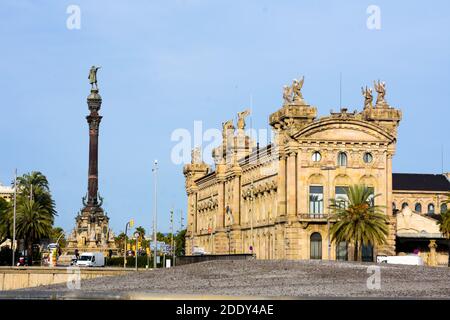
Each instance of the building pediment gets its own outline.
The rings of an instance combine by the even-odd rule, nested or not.
[[[291,136],[297,140],[309,140],[326,141],[371,142],[384,142],[389,143],[395,140],[395,137],[385,130],[371,123],[362,120],[324,119],[315,122],[299,130]]]
[[[401,211],[396,215],[397,225],[397,236],[402,237],[427,238],[432,237],[442,237],[436,220],[428,217],[423,216],[414,212],[407,206]]]

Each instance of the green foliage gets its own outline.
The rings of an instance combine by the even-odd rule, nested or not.
[[[372,201],[372,189],[362,185],[355,185],[349,187],[346,191],[348,199],[348,206],[343,206],[341,199],[332,199],[330,207],[333,213],[333,218],[337,220],[330,229],[332,240],[339,244],[341,241],[352,242],[355,244],[355,257],[361,257],[358,253],[361,244],[367,245],[382,244],[386,242],[386,238],[388,234],[388,220],[382,206],[373,205]],[[376,194],[374,197],[380,196]]]
[[[142,226],[138,226],[137,228],[136,226],[135,232],[138,232],[140,236],[140,238],[143,238],[145,235],[145,230]]]
[[[5,239],[9,238],[12,238],[12,212],[10,204],[4,199],[0,197],[0,243],[2,243]]]
[[[42,173],[35,171],[17,178],[16,217],[16,239],[24,241],[30,257],[32,256],[32,244],[44,238],[50,238],[52,235],[52,228],[56,214],[55,204],[53,200],[50,192],[48,180]],[[0,201],[0,239],[7,238],[12,238],[13,228],[13,204],[7,204],[5,210],[5,203]]]
[[[67,243],[67,241],[65,237],[64,230],[60,227],[53,227],[50,234],[50,239],[52,242],[56,242],[59,238],[59,244],[61,248],[65,248]]]
[[[186,229],[184,229],[177,233],[177,234],[175,238],[176,244],[176,254],[177,256],[181,256],[185,255],[185,247]]]
[[[10,266],[12,261],[12,250],[9,248],[3,248],[1,249],[0,250],[0,266]]]
[[[448,206],[447,205],[447,210],[446,212],[441,214],[441,218],[438,222],[440,230],[441,233],[448,239],[450,239],[450,207]],[[450,195],[449,198],[446,202],[448,204],[450,204]]]

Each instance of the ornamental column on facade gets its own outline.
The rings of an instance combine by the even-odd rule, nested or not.
[[[185,252],[188,254],[192,254],[193,247],[198,245],[198,240],[197,236],[199,232],[198,227],[198,213],[197,206],[199,189],[196,183],[197,180],[207,175],[211,170],[210,166],[203,162],[200,149],[195,147],[192,151],[191,163],[184,165],[183,171],[186,181],[185,187],[186,189],[188,200],[187,213],[187,220],[186,243]]]
[[[396,221],[395,217],[393,216],[392,197],[392,160],[396,149],[397,133],[398,127],[402,117],[402,112],[389,104],[385,99],[386,91],[385,83],[379,81],[374,83],[378,96],[374,107],[371,100],[366,105],[361,113],[364,120],[373,123],[387,131],[393,138],[390,142],[384,157],[385,157],[386,177],[385,195],[386,203],[381,204],[386,207],[386,212],[389,222],[389,233],[387,237],[387,243],[379,247],[378,254],[395,255]]]
[[[277,225],[275,229],[275,257],[278,259],[294,259],[299,257],[301,227],[297,218],[297,203],[298,181],[300,172],[297,172],[298,162],[298,144],[291,136],[302,128],[313,122],[317,115],[317,111],[316,107],[310,105],[305,101],[301,92],[304,80],[298,80],[294,79],[292,86],[285,86],[283,95],[284,101],[283,106],[269,117],[269,123],[275,129],[277,136],[275,148],[278,150],[279,156],[278,187],[277,188],[278,197],[277,210]]]

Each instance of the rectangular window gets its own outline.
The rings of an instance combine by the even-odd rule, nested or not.
[[[309,202],[310,214],[312,215],[319,214],[323,214],[323,186],[310,186],[309,191]]]
[[[336,186],[335,189],[335,196],[337,204],[342,208],[346,208],[348,205],[348,197],[347,195],[348,187],[344,186]]]

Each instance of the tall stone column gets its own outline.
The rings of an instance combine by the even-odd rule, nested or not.
[[[296,171],[296,152],[290,151],[287,158],[287,172],[286,174],[287,188],[286,192],[287,196],[287,214],[290,220],[294,220],[296,216],[297,212],[296,213],[297,207],[296,205],[297,201],[297,185],[296,180],[297,176]]]
[[[242,253],[242,236],[240,227],[241,221],[241,202],[242,198],[241,185],[241,180],[242,170],[240,166],[236,164],[233,168],[234,177],[232,181],[233,186],[232,207],[233,222],[230,235],[231,239],[230,246],[231,244],[230,253]]]
[[[226,169],[226,163],[221,163],[216,165],[216,174],[218,197],[218,206],[216,215],[215,220],[215,227],[213,239],[214,243],[214,254],[224,254],[228,253],[229,240],[224,227],[225,217],[225,185],[226,179],[225,175]]]
[[[88,96],[87,101],[90,113],[86,118],[89,125],[89,157],[88,180],[88,194],[87,205],[92,207],[98,205],[98,145],[99,127],[102,117],[98,112],[100,110],[102,101],[101,97],[98,93],[98,89],[91,89],[91,94]]]
[[[388,152],[386,156],[386,202],[385,206],[387,211],[386,213],[389,221],[389,232],[387,237],[387,241],[385,245],[382,245],[378,253],[379,254],[395,255],[396,249],[396,219],[393,215],[393,209],[392,204],[393,200],[392,179],[392,162],[393,154]]]
[[[281,218],[286,216],[286,157],[284,154],[280,155],[279,164],[279,169],[277,177],[278,183],[278,189],[277,194],[278,192],[277,214],[277,218]]]

